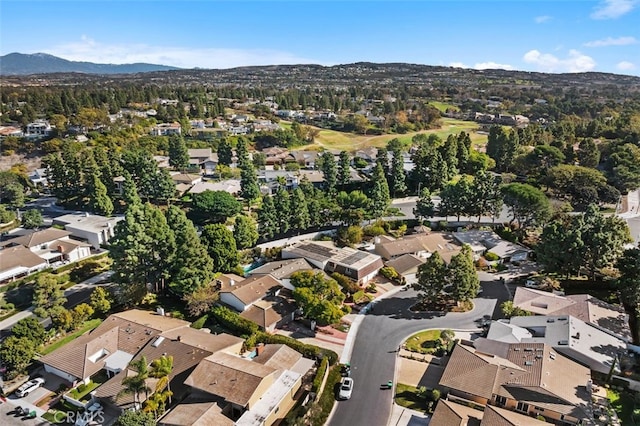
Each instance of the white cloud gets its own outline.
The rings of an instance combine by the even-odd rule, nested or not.
[[[284,51],[268,49],[195,48],[191,48],[175,46],[153,46],[145,44],[106,44],[98,42],[86,36],[82,36],[80,41],[56,46],[42,51],[73,61],[86,61],[100,63],[120,64],[142,62],[174,66],[184,68],[231,68],[241,66],[312,63],[317,64],[322,62],[312,59],[299,57],[292,53]]]
[[[455,68],[470,68],[469,66],[461,62],[450,62],[448,66]]]
[[[546,53],[542,53],[537,50],[532,50],[523,55],[523,60],[528,63],[536,66],[539,70],[547,72],[583,72],[593,70],[596,65],[594,59],[575,50],[570,50],[567,58],[560,58],[552,54]]]
[[[603,0],[591,15],[591,18],[599,20],[612,19],[618,18],[628,13],[634,9],[638,2],[637,0]]]
[[[617,69],[624,71],[628,71],[633,70],[637,67],[632,63],[627,61],[624,61],[620,62],[616,65]]]
[[[548,22],[552,19],[552,17],[547,15],[541,15],[543,16],[538,16],[534,18],[535,23],[540,24]]]
[[[617,37],[619,38],[608,37],[604,39],[596,40],[585,43],[584,42],[584,46],[589,47],[596,47],[617,46],[621,46],[635,44],[639,42],[635,37],[629,36]]]
[[[495,62],[489,61],[488,62],[478,63],[475,64],[474,68],[479,70],[490,69],[495,69],[514,70],[513,66],[506,64],[500,64]]]

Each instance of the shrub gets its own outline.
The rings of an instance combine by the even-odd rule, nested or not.
[[[205,324],[208,318],[208,317],[207,313],[199,318],[191,324],[191,327],[195,329],[201,329]]]
[[[486,252],[484,256],[485,259],[490,262],[499,260],[499,256],[496,254],[492,252]]]
[[[327,358],[330,365],[334,365],[338,359],[337,353],[331,350],[317,347],[317,346],[306,344],[288,336],[278,335],[272,335],[262,332],[258,332],[256,335],[256,342],[278,344],[284,344],[301,353],[307,358],[314,359]]]
[[[377,224],[373,224],[375,225],[370,225],[365,227],[363,231],[365,236],[374,237],[386,234],[386,233],[385,229],[381,226]]]
[[[333,390],[334,386],[341,380],[340,366],[335,366],[330,370],[326,385],[326,391],[322,393],[317,405],[314,405],[309,411],[309,415],[308,420],[304,423],[313,426],[321,426],[325,424],[328,417],[333,408],[335,401],[335,396]]]
[[[317,371],[312,384],[312,392],[316,392],[317,393],[322,383],[324,375],[328,366],[328,360],[325,356],[325,358],[323,358]]]
[[[386,267],[381,268],[379,272],[384,277],[390,280],[394,280],[398,279],[399,275],[398,273],[393,267],[389,266],[384,266]]]
[[[241,335],[251,335],[258,332],[259,328],[258,325],[250,321],[241,317],[236,313],[225,307],[221,306],[212,307],[211,313],[217,322],[226,328]]]
[[[374,293],[377,291],[377,287],[376,287],[375,283],[372,283],[368,285],[366,289],[367,292]]]
[[[344,275],[337,272],[331,273],[331,277],[342,287],[343,291],[349,293],[353,294],[361,290],[361,288],[355,281]]]

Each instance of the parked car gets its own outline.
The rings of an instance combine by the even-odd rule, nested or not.
[[[28,396],[31,392],[41,387],[45,384],[45,380],[42,378],[36,378],[27,382],[20,386],[18,390],[16,391],[16,395],[20,398]]]
[[[354,383],[353,379],[349,377],[345,377],[342,381],[340,387],[338,398],[342,400],[347,400],[351,398]]]

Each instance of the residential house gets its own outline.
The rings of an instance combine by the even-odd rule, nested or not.
[[[181,135],[181,127],[179,123],[160,123],[153,127],[149,133],[153,136],[162,136]]]
[[[31,139],[37,139],[47,137],[54,131],[47,120],[37,120],[33,122],[26,125],[25,137]]]
[[[278,165],[283,165],[289,155],[289,151],[287,149],[278,147],[270,147],[262,150],[262,152],[265,156],[265,164],[269,166]]]
[[[268,296],[277,296],[282,287],[279,281],[269,275],[253,275],[239,282],[231,281],[229,287],[223,288],[220,292],[220,301],[239,312],[245,312],[250,306]]]
[[[291,151],[285,159],[285,162],[294,162],[307,169],[314,169],[319,156],[319,153],[316,151],[308,151],[298,150],[296,151]]]
[[[495,406],[533,416],[540,415],[553,422],[561,421],[565,424],[592,425],[591,377],[589,369],[565,357],[543,343],[518,343],[512,344],[485,340],[482,350],[459,344],[455,346],[439,383],[447,393],[447,400],[481,406]]]
[[[11,247],[5,247],[0,250],[0,282],[11,280],[24,276],[45,268],[48,266],[48,262],[44,259],[40,257],[27,248],[21,245]]]
[[[255,302],[240,314],[240,316],[257,324],[263,330],[269,332],[274,332],[275,330],[294,320],[295,313],[297,310],[297,305],[290,291],[283,289],[276,295],[267,295],[262,299]]]
[[[391,260],[407,254],[411,254],[421,258],[429,258],[433,253],[438,252],[445,262],[449,263],[452,257],[461,251],[461,246],[449,233],[433,232],[425,234],[417,234],[409,235],[396,239],[384,236],[378,237],[375,241],[375,252],[381,256],[384,260]]]
[[[196,169],[200,170],[203,174],[207,175],[211,175],[213,174],[218,163],[218,157],[217,153],[212,153],[211,148],[202,148],[198,149],[188,149],[189,159],[189,169]]]
[[[405,254],[385,262],[385,266],[391,267],[404,278],[405,282],[412,283],[416,281],[417,272],[419,267],[426,262],[426,259],[412,254]]]
[[[186,173],[175,173],[170,176],[176,186],[176,191],[181,195],[188,191],[196,184],[203,181],[201,175]]]
[[[315,268],[308,261],[303,258],[295,258],[269,262],[264,264],[248,272],[249,276],[259,275],[263,275],[267,274],[278,280],[283,287],[292,291],[296,289],[291,283],[291,277],[294,273],[302,271],[314,270]]]
[[[64,261],[73,262],[87,257],[91,255],[91,248],[90,244],[70,238],[71,232],[69,231],[52,228],[37,231],[3,242],[2,245],[10,247],[12,246],[21,245],[27,248],[32,252],[50,264],[59,261]]]
[[[570,295],[566,296],[544,291],[522,287],[517,287],[514,295],[513,304],[517,307],[537,315],[555,316],[570,315],[598,329],[628,342],[632,340],[626,312],[620,307],[607,303],[587,294]]]
[[[503,240],[494,232],[490,230],[468,230],[470,231],[454,232],[453,237],[462,244],[469,244],[474,254],[475,261],[481,256],[488,252],[493,253],[498,256],[500,262],[505,262],[522,261],[526,260],[531,252],[531,250],[519,244]]]
[[[570,315],[564,316],[532,316],[512,317],[509,324],[504,324],[500,322],[493,322],[487,334],[487,339],[512,343],[514,339],[522,343],[544,343],[565,356],[595,371],[605,375],[609,373],[616,362],[618,356],[627,352],[627,346],[624,341],[600,330]],[[505,333],[505,326],[510,328],[509,332]]]
[[[207,191],[223,191],[235,196],[239,195],[241,190],[240,179],[228,179],[221,181],[213,181],[199,182],[193,185],[188,191],[191,194],[198,194]]]
[[[210,126],[202,128],[192,129],[190,131],[191,136],[197,139],[202,140],[209,141],[222,139],[227,136],[229,130],[222,128],[216,128]]]
[[[7,137],[14,137],[21,138],[25,135],[24,134],[21,128],[13,126],[0,126],[0,140],[1,140]]]
[[[250,127],[253,132],[270,131],[274,131],[280,129],[280,126],[276,123],[271,122],[271,120],[261,119],[255,119],[250,125]]]
[[[355,280],[361,285],[366,283],[376,276],[383,264],[381,257],[375,254],[353,249],[348,247],[338,248],[331,242],[300,241],[290,246],[282,247],[282,259],[304,258],[311,264],[328,273],[337,272]]]
[[[516,412],[493,406],[486,406],[483,411],[445,399],[440,399],[431,417],[429,424],[431,426],[542,426],[552,424]]]
[[[37,187],[47,187],[48,183],[47,178],[47,168],[38,168],[30,172],[29,176],[29,180]]]
[[[239,426],[271,425],[283,418],[295,403],[295,396],[301,386],[301,380],[313,364],[312,360],[304,359],[301,354],[284,345],[274,345],[258,346],[255,358],[249,359],[222,352],[218,352],[202,360],[184,383],[192,387],[192,397],[205,401],[215,402],[222,407],[222,412],[229,416]]]
[[[53,225],[60,225],[64,226],[65,230],[70,232],[72,237],[88,242],[94,249],[98,250],[103,245],[108,244],[109,240],[115,236],[115,228],[118,222],[124,219],[123,217],[108,217],[81,212],[56,217],[53,221]]]
[[[156,161],[158,168],[164,169],[168,169],[171,167],[169,161],[169,156],[155,155],[154,154],[153,159]]]
[[[264,186],[268,189],[269,193],[275,193],[281,188],[288,190],[293,190],[299,186],[299,179],[296,173],[283,170],[259,170],[258,175],[258,181],[261,186]]]
[[[223,409],[217,401],[201,401],[196,398],[188,398],[182,401],[165,415],[159,419],[157,424],[160,426],[208,426],[212,425],[219,426],[233,426],[235,422],[221,412]]]
[[[325,184],[324,174],[319,170],[298,170],[297,174],[299,182],[301,182],[305,179],[310,183],[316,188],[320,189],[324,188]],[[362,180],[359,176],[358,177]]]
[[[151,340],[163,333],[189,328],[189,322],[169,317],[150,311],[134,309],[110,315],[94,330],[72,341],[66,345],[40,358],[46,372],[56,375],[72,383],[83,382],[87,383],[94,374],[104,369],[110,377],[115,375],[126,369],[129,363],[140,350]]]
[[[243,339],[226,333],[214,334],[189,327],[181,327],[161,332],[159,335],[148,338],[146,344],[134,354],[132,361],[136,361],[144,358],[150,363],[163,356],[171,356],[173,360],[173,366],[169,379],[173,400],[182,400],[191,389],[183,383],[203,359],[215,353],[222,352],[233,354],[239,354],[242,349]],[[122,382],[124,378],[137,373],[129,368],[123,368],[120,372],[113,376],[95,391],[95,398],[108,402],[122,409],[130,407],[135,403],[131,394],[123,394]],[[157,379],[147,379],[147,385],[153,390],[157,381]],[[145,394],[140,399],[144,400]]]

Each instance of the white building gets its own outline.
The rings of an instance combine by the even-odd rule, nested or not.
[[[103,245],[107,244],[114,235],[116,223],[124,219],[121,217],[107,217],[80,212],[61,216],[54,219],[54,224],[61,225],[75,237],[87,241],[93,248],[98,249]]]

